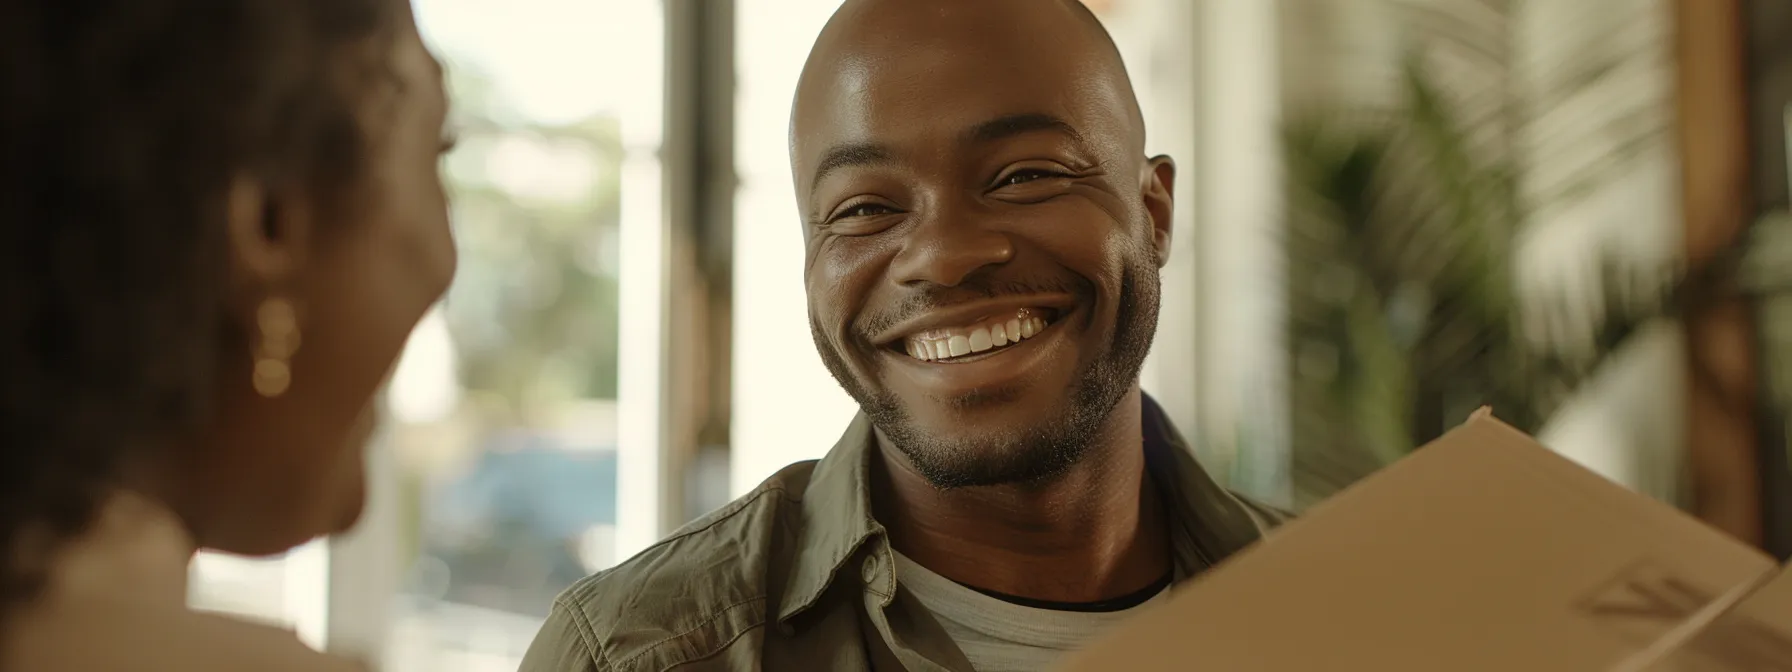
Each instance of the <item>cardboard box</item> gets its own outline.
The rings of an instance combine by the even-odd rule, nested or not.
[[[1170,599],[1070,658],[1066,671],[1175,670],[1271,672],[1596,671],[1792,672],[1792,575],[1782,575],[1774,559],[1660,502],[1637,495],[1553,453],[1485,412],[1411,456],[1346,490],[1205,574],[1177,588]]]

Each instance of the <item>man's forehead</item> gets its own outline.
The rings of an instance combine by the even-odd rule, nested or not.
[[[804,73],[793,112],[793,158],[799,171],[814,170],[813,157],[835,143],[930,143],[967,138],[977,126],[1014,115],[1045,115],[1058,119],[1092,140],[1114,135],[1119,142],[1132,133],[1127,123],[1131,92],[1122,73],[1088,56],[1090,49],[1056,48],[1015,35],[986,34],[980,40],[942,39],[897,41],[886,36],[848,47],[821,44]],[[841,56],[821,59],[824,45]]]
[[[843,64],[829,81],[806,92],[795,111],[798,128],[812,126],[814,132],[858,135],[918,125],[934,133],[961,130],[995,117],[1022,112],[1039,112],[1072,119],[1115,104],[1114,97],[1082,67],[1009,67],[987,60],[949,58],[935,52],[899,63],[883,64],[875,68]]]

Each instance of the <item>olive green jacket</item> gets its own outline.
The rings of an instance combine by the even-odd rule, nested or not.
[[[930,615],[897,585],[891,548],[883,527],[873,518],[868,490],[870,459],[876,449],[870,422],[861,414],[824,459],[790,465],[740,499],[696,521],[619,566],[581,580],[558,597],[549,618],[525,657],[520,672],[661,672],[667,670],[931,670],[971,672],[968,661]],[[1178,577],[1190,577],[1256,540],[1285,515],[1227,492],[1206,475],[1156,403],[1145,399],[1146,461],[1172,516],[1172,546]]]

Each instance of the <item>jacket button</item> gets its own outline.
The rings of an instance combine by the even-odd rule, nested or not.
[[[866,558],[862,565],[862,579],[867,585],[871,585],[875,583],[878,577],[879,571],[879,565],[877,555],[871,555]]]

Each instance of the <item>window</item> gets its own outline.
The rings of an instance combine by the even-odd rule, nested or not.
[[[730,482],[733,496],[743,494],[791,462],[820,457],[838,439],[857,407],[832,379],[812,344],[803,282],[804,248],[788,160],[789,107],[809,48],[840,0],[737,0],[736,165],[741,180],[735,203],[734,270],[735,358]]]
[[[631,386],[655,385],[656,369],[631,374],[629,361],[656,361],[652,313],[660,309],[656,238],[660,229],[661,55],[664,39],[660,4],[633,0],[521,0],[500,5],[480,0],[415,0],[416,13],[425,38],[447,64],[460,144],[444,165],[461,255],[459,275],[445,302],[415,332],[388,392],[389,487],[397,485],[390,530],[396,539],[398,601],[387,610],[385,669],[397,671],[514,670],[559,591],[594,571],[606,569],[658,536],[658,528],[631,529],[630,517],[653,521],[654,498],[631,498],[623,475],[659,450],[651,422],[631,424],[630,418],[654,417],[653,392],[632,408]]]
[[[196,557],[189,571],[190,579],[189,602],[196,609],[219,612],[293,629],[309,646],[323,645],[326,622],[327,550],[325,542],[313,542],[274,559],[252,559],[207,552]]]

